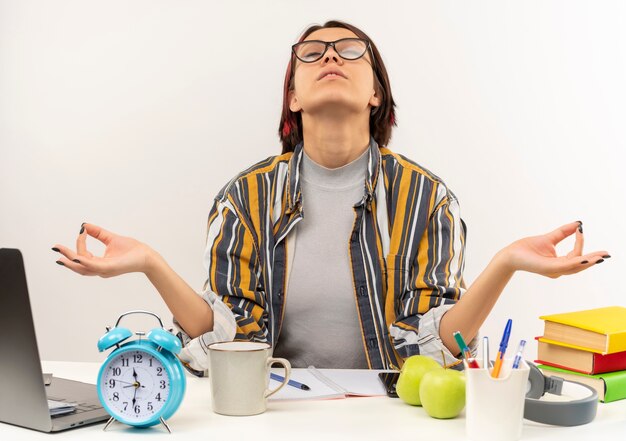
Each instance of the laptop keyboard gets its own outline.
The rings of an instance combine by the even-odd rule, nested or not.
[[[103,407],[99,404],[93,404],[77,402],[75,401],[57,397],[47,397],[52,400],[65,402],[75,406],[75,410],[70,412],[57,415],[51,415],[52,418],[55,418],[68,415],[74,415],[89,411],[100,409]]]

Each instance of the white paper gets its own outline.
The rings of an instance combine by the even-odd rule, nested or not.
[[[346,395],[359,396],[382,396],[386,395],[385,388],[377,375],[381,372],[387,372],[389,371],[377,370],[355,369],[323,369],[313,368],[318,372],[332,382],[340,387]]]
[[[309,386],[310,390],[303,390],[293,386],[287,385],[274,395],[268,400],[309,400],[345,398],[349,396],[382,396],[386,394],[383,386],[378,377],[378,373],[386,371],[376,370],[344,369],[319,369],[311,367],[307,368],[292,368],[290,379]],[[269,389],[274,389],[279,385],[278,381],[270,379]],[[281,375],[285,372],[279,368],[273,368],[272,372]]]
[[[50,412],[49,414],[53,416],[72,412],[76,409],[76,404],[59,401],[47,399]]]

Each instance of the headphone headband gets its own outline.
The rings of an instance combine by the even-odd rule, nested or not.
[[[598,401],[598,395],[595,389],[582,383],[568,381],[556,376],[546,377],[533,363],[526,361],[530,368],[529,379],[529,389],[526,395],[524,411],[524,418],[541,423],[562,426],[576,426],[591,422],[596,417]],[[539,399],[547,393],[572,398],[568,401],[552,401]]]

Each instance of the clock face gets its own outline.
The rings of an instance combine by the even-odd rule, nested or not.
[[[160,414],[167,402],[170,392],[170,379],[167,371],[159,359],[147,352],[140,350],[131,350],[119,354],[110,360],[108,364],[103,368],[100,380],[100,388],[101,396],[105,401],[109,411],[115,417],[130,423],[140,423],[154,419],[156,414]]]

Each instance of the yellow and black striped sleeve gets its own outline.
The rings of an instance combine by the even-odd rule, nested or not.
[[[237,326],[235,340],[267,341],[266,298],[260,282],[259,258],[257,248],[250,229],[229,198],[217,199],[209,215],[205,266],[208,272],[207,287],[212,291],[229,307],[235,318]]]
[[[444,350],[448,355],[453,356],[444,348],[438,333],[439,320],[445,310],[457,302],[465,290],[462,276],[464,267],[465,229],[461,220],[458,201],[452,192],[441,187],[437,190],[445,193],[430,214],[426,227],[418,239],[418,243],[416,258],[410,262],[395,262],[401,267],[401,271],[395,271],[390,275],[399,279],[394,282],[400,289],[394,290],[394,294],[400,297],[395,299],[395,320],[392,326],[391,334],[398,354],[404,358],[418,353],[440,357],[439,350]],[[440,309],[440,314],[435,314],[436,309]]]

